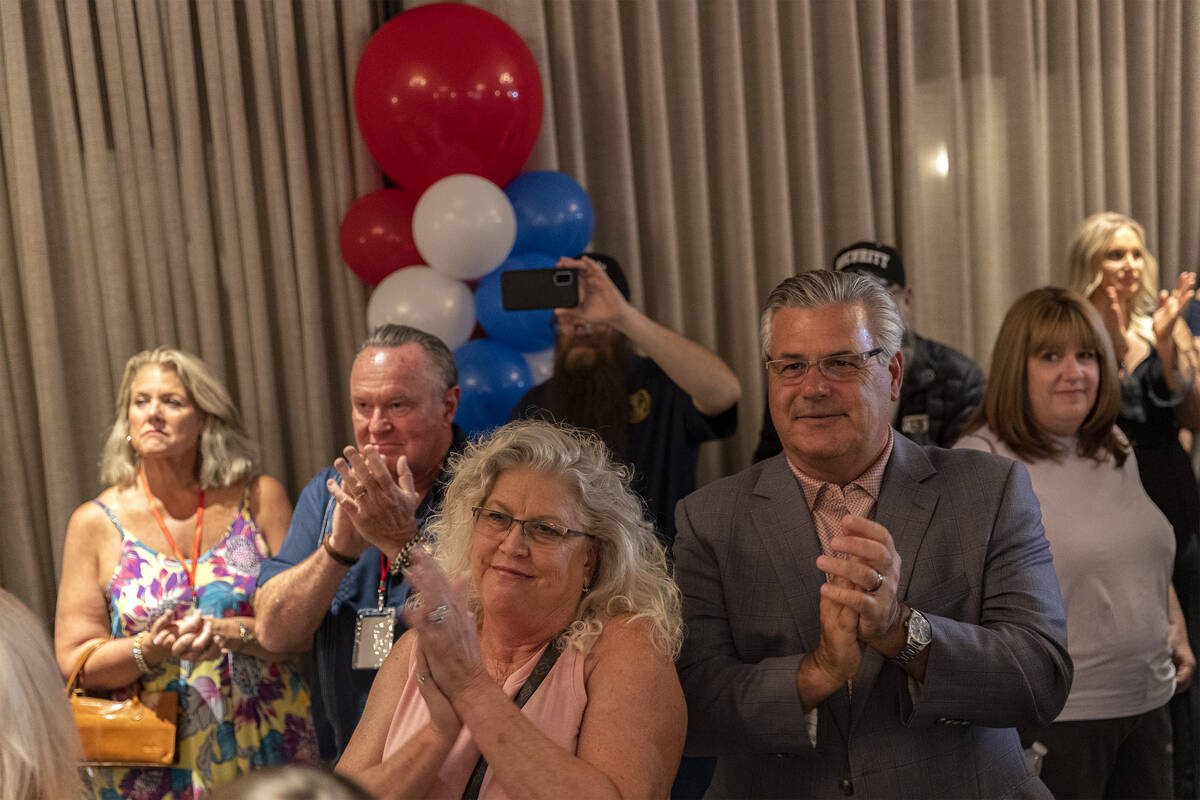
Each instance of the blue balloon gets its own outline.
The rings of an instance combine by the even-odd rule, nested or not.
[[[535,171],[518,176],[504,188],[516,215],[517,234],[512,253],[542,253],[558,256],[574,256],[584,251],[593,234],[594,216],[590,200],[586,192],[575,180],[564,174],[553,171]]]
[[[554,334],[551,325],[553,314],[552,309],[542,309],[522,311],[505,311],[502,305],[501,286],[501,274],[505,271],[555,267],[558,259],[544,254],[527,253],[510,257],[497,268],[482,279],[476,290],[476,318],[489,337],[522,353],[543,350],[554,345]]]
[[[532,385],[532,373],[524,358],[507,346],[489,339],[468,341],[454,352],[462,393],[454,421],[470,436],[482,434],[507,422],[513,408]]]

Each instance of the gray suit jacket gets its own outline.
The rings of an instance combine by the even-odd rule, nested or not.
[[[842,797],[851,789],[855,797],[1050,797],[1027,768],[1014,726],[1048,725],[1065,704],[1071,680],[1064,609],[1040,519],[1040,508],[1023,465],[991,454],[918,446],[897,433],[873,517],[890,531],[902,563],[898,597],[929,618],[934,633],[924,681],[912,696],[906,672],[868,647],[850,691],[843,687],[819,706],[817,747],[811,747],[795,681],[800,658],[819,642],[818,598],[824,575],[814,564],[821,547],[801,489],[781,454],[693,493],[677,506],[676,577],[683,592],[687,636],[678,665],[689,708],[688,754],[719,756],[709,797]]]

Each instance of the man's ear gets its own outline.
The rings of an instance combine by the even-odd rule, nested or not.
[[[895,402],[899,397],[903,379],[903,363],[904,357],[902,352],[898,351],[889,362],[888,367],[891,378],[891,390],[890,395],[891,401]]]
[[[446,390],[443,397],[444,414],[444,418],[448,425],[453,422],[461,395],[461,388],[457,385]]]

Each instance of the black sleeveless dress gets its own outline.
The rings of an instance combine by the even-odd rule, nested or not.
[[[1133,446],[1143,487],[1174,528],[1176,547],[1173,583],[1183,611],[1193,649],[1200,645],[1200,495],[1189,455],[1180,444],[1178,436],[1180,427],[1175,417],[1175,407],[1178,403],[1167,386],[1162,361],[1153,346],[1149,354],[1122,383],[1122,407],[1117,423]],[[1170,703],[1174,742],[1175,798],[1197,798],[1197,771],[1200,767],[1200,690],[1192,688],[1175,696]]]

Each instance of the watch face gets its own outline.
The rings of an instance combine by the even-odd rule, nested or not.
[[[926,618],[919,612],[914,610],[911,615],[908,624],[908,640],[923,646],[930,644],[932,637],[932,632],[930,624]]]

